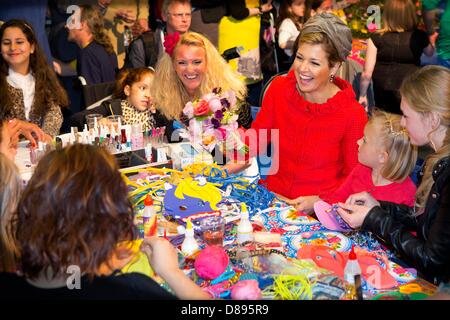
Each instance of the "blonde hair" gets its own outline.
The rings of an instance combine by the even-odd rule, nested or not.
[[[446,131],[442,147],[441,147],[432,154],[427,157],[425,164],[423,177],[416,193],[416,205],[419,207],[424,207],[434,181],[432,175],[433,168],[438,161],[450,155],[450,130],[448,129],[450,125],[450,70],[441,66],[425,66],[412,74],[405,78],[400,89],[401,96],[413,110],[422,114],[423,118],[433,111],[439,116],[440,124],[446,126]],[[432,146],[431,136],[438,128],[438,127],[427,134]]]
[[[418,20],[412,0],[387,0],[384,6],[383,15],[382,14],[383,28],[377,31],[382,34],[388,32],[400,32],[411,31],[417,26]]]
[[[103,17],[102,17],[97,9],[90,5],[83,5],[81,12],[81,21],[86,21],[90,31],[93,36],[95,41],[100,45],[104,47],[108,54],[113,54],[114,50],[110,39],[105,30]]]
[[[18,249],[15,234],[15,229],[16,211],[18,204],[21,191],[21,180],[18,174],[18,171],[14,163],[3,154],[0,152],[0,271],[8,272],[12,272],[16,271],[16,259],[18,256]]]
[[[195,95],[197,99],[203,95],[212,92],[213,89],[219,87],[225,90],[231,90],[235,92],[236,96],[239,101],[244,101],[247,93],[247,89],[245,83],[239,78],[238,74],[234,72],[207,38],[200,34],[193,32],[187,32],[181,35],[171,57],[165,51],[160,57],[156,67],[155,76],[151,90],[155,105],[164,115],[170,119],[179,119],[185,104],[191,100],[175,70],[175,58],[177,50],[183,45],[199,47],[205,49],[206,65],[206,71],[202,82]]]
[[[377,137],[380,141],[388,155],[388,158],[381,171],[381,175],[386,179],[397,182],[401,182],[406,179],[413,170],[417,160],[418,151],[416,146],[411,145],[408,133],[400,124],[401,116],[379,110],[374,110],[368,124],[377,126]]]

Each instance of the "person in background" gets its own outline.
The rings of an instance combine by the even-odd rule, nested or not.
[[[278,17],[278,23],[276,28],[278,33],[278,43],[280,48],[290,57],[293,55],[292,49],[295,41],[299,34],[305,20],[305,0],[286,0],[281,3],[279,16]]]
[[[166,133],[170,141],[177,138],[171,136],[174,130],[181,127],[180,122],[187,126],[188,122],[181,113],[187,102],[192,101],[212,92],[214,88],[220,88],[224,91],[232,90],[235,94],[240,108],[238,124],[248,129],[252,121],[250,109],[245,99],[247,93],[245,84],[220,55],[217,50],[207,38],[197,33],[187,32],[174,42],[172,47],[166,47],[167,52],[160,59],[157,65],[154,82],[151,89],[154,103],[156,107],[168,121]]]
[[[249,158],[267,150],[267,144],[271,142],[278,156],[273,158],[271,169],[265,181],[268,189],[278,194],[281,198],[301,211],[308,212],[318,197],[336,190],[348,176],[357,163],[357,142],[362,136],[367,117],[363,107],[357,103],[351,84],[335,76],[341,64],[351,52],[351,31],[337,16],[325,13],[316,15],[308,20],[300,33],[299,45],[292,68],[287,75],[275,77],[264,97],[261,109],[251,127],[256,133],[259,141],[244,141],[250,147]],[[225,166],[232,173],[242,170],[248,164],[239,162],[230,163]],[[268,137],[265,142],[259,136],[264,129],[269,131]],[[279,136],[278,141],[272,138],[271,130],[277,130]]]
[[[0,28],[1,49],[0,64],[0,119],[16,119],[31,122],[40,127],[48,136],[58,136],[62,122],[62,115],[60,107],[68,106],[68,99],[55,74],[48,64],[37,41],[35,34],[32,28],[25,20],[14,20],[6,21]],[[13,127],[20,125],[26,132],[26,126],[17,121]],[[38,133],[44,140],[50,138]]]
[[[431,44],[436,47],[437,55],[439,64],[448,68],[450,68],[450,1],[432,0],[422,0],[423,12],[423,16],[429,38]],[[445,5],[444,11],[440,19],[439,31],[434,30],[433,22],[435,15],[436,9],[441,5]]]
[[[0,273],[0,283],[10,299],[27,299],[31,298],[48,299],[175,299],[174,295],[170,294],[151,278],[141,273],[117,273],[107,268],[114,260],[127,260],[126,256],[131,256],[131,248],[118,245],[126,241],[133,241],[136,236],[136,230],[133,224],[133,209],[128,197],[128,190],[113,156],[105,149],[83,144],[76,144],[66,148],[52,151],[43,157],[37,166],[20,199],[17,212],[16,236],[20,254],[21,268],[21,275],[10,273]],[[152,237],[142,241],[141,249],[147,256],[154,271],[165,280],[178,298],[185,299],[206,299],[210,296],[200,288],[179,269],[176,250],[166,239]],[[72,290],[68,287],[72,274],[67,272],[78,266],[80,273],[80,289]]]
[[[402,117],[401,124],[408,131],[412,144],[418,146],[430,145],[435,152],[427,158],[422,174],[422,178],[416,193],[416,202],[414,207],[376,200],[367,192],[352,195],[345,203],[341,203],[338,212],[347,223],[353,228],[359,228],[364,231],[369,231],[381,239],[398,253],[402,261],[409,266],[417,269],[420,276],[437,284],[443,282],[448,283],[450,279],[450,128],[450,69],[440,66],[426,66],[405,78],[400,89]],[[416,236],[410,232],[416,232]]]
[[[164,50],[164,35],[171,34],[176,32],[183,34],[189,30],[191,23],[192,8],[189,0],[164,0],[162,7],[162,18],[166,25],[153,31],[150,30],[142,34],[131,43],[125,59],[124,68],[134,68],[150,66],[155,67],[158,60]]]
[[[17,168],[13,162],[17,151],[16,147],[11,142],[11,136],[7,121],[0,120],[0,271],[16,272],[18,252],[14,234],[13,219],[15,214],[21,191],[21,180],[19,176]]]
[[[89,5],[83,5],[79,16],[74,14],[71,23],[66,26],[69,30],[68,36],[68,40],[76,43],[80,49],[77,55],[77,59],[76,74],[85,78],[88,85],[114,81],[116,72],[118,68],[117,57],[110,40],[104,29],[103,20],[97,8]],[[55,68],[60,75],[73,75],[74,71],[70,66],[59,63],[55,63]]]
[[[14,163],[10,153],[6,149],[6,154],[3,146],[4,144],[8,145],[8,141],[3,140],[8,138],[3,136],[3,131],[0,136],[0,144],[1,148],[0,153],[0,272],[15,272],[17,268],[18,248],[14,233],[15,229],[15,223],[14,219],[16,214],[16,210],[22,189],[22,183],[17,168]],[[2,132],[7,125],[2,124]]]
[[[364,130],[364,136],[358,140],[358,159],[359,163],[353,170],[341,186],[334,192],[322,199],[329,203],[345,202],[350,195],[360,192],[366,191],[370,193],[375,199],[413,206],[415,201],[414,196],[416,191],[416,187],[409,175],[414,168],[417,158],[417,148],[411,145],[407,131],[400,126],[401,118],[399,115],[391,114],[381,111],[375,110],[372,115]]]
[[[365,64],[360,83],[360,96],[359,101],[363,106],[368,106],[367,91],[372,78],[375,98],[375,104],[377,107],[392,113],[400,114],[400,102],[399,89],[404,78],[416,70],[420,67],[420,58],[423,52],[430,56],[433,54],[433,48],[430,44],[427,36],[424,31],[417,29],[417,17],[414,5],[411,0],[388,0],[385,4],[382,17],[383,23],[383,28],[374,33],[368,41]]]
[[[219,26],[218,49],[221,54],[224,54],[227,50],[235,48],[240,48],[238,58],[227,59],[232,69],[238,73],[245,82],[248,87],[247,101],[253,106],[257,106],[260,94],[262,84],[263,76],[261,65],[260,38],[261,24],[261,15],[272,10],[271,0],[266,1],[252,0],[226,0],[227,15],[220,20]]]
[[[26,20],[34,30],[36,35],[37,41],[41,47],[49,65],[52,65],[52,61],[53,61],[46,30],[46,17],[48,0],[23,0],[19,1],[15,0],[2,0],[0,3],[0,21],[7,21],[13,19],[19,19]]]
[[[152,128],[165,126],[166,124],[162,119],[159,112],[155,109],[150,91],[154,78],[154,71],[147,68],[137,68],[135,69],[128,69],[121,72],[118,77],[113,99],[106,100],[98,107],[80,112],[72,116],[71,121],[71,126],[76,126],[79,130],[83,130],[83,127],[86,122],[86,115],[91,114],[100,114],[106,117],[112,115],[122,115],[122,124],[142,124],[142,128],[145,132]]]
[[[191,30],[192,31],[203,34],[208,37],[211,42],[216,48],[218,45],[218,26],[221,19],[226,13],[226,6],[223,0],[192,0],[191,2],[193,9],[192,15]]]

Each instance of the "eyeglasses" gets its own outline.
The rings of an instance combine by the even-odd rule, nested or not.
[[[169,13],[169,12],[167,13],[173,16],[178,19],[182,19],[183,17],[186,18],[191,18],[192,14],[190,13]]]

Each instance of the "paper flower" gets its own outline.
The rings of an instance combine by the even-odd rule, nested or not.
[[[174,33],[165,35],[164,39],[164,43],[165,51],[171,56],[172,56],[174,49],[180,38],[180,34],[177,32]]]

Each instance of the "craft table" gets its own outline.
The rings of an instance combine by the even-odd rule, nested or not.
[[[276,199],[266,208],[259,208],[259,211],[255,211],[251,213],[251,220],[258,225],[262,226],[267,231],[281,234],[283,250],[287,257],[292,258],[296,258],[298,250],[304,245],[315,245],[326,246],[341,253],[350,251],[352,244],[359,248],[372,253],[378,253],[377,260],[378,256],[382,256],[389,263],[380,262],[380,265],[397,281],[400,286],[410,282],[415,281],[417,277],[414,269],[407,269],[393,261],[398,261],[394,254],[381,245],[370,233],[354,231],[346,233],[342,233],[328,230],[317,220],[310,216],[299,213],[294,209],[283,202]],[[232,223],[226,229],[224,240],[224,246],[227,250],[232,249],[237,246],[235,239],[236,226]],[[373,297],[380,293],[396,289],[377,290],[364,280],[363,282],[363,289],[366,297]],[[177,236],[178,239],[172,243],[177,246],[181,244],[182,236]],[[198,240],[201,248],[204,247],[203,241],[199,235]],[[165,204],[161,204],[159,208],[163,208]],[[163,210],[159,213],[167,214]],[[433,289],[433,285],[429,284],[429,287]]]

